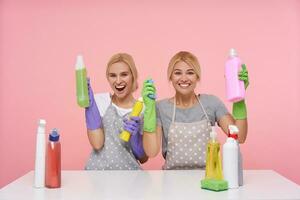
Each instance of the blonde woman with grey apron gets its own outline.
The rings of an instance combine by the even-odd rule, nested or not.
[[[156,104],[152,102],[145,106],[145,113],[148,109],[148,113],[156,113],[157,123],[152,123],[151,129],[144,130],[143,141],[145,152],[149,157],[155,157],[160,151],[161,146],[165,162],[162,169],[189,169],[204,168],[206,159],[206,145],[209,139],[209,134],[211,130],[211,125],[218,124],[226,135],[228,132],[228,125],[236,125],[240,131],[238,139],[240,143],[244,143],[247,135],[247,120],[246,105],[244,100],[237,102],[233,104],[233,115],[230,114],[221,100],[213,95],[201,94],[201,97],[196,96],[195,90],[200,79],[201,75],[200,65],[196,56],[186,51],[182,51],[175,54],[170,60],[167,72],[168,78],[170,82],[173,86],[175,91],[175,95],[173,104],[168,98],[161,100]],[[249,84],[247,68],[244,65],[238,75],[238,79],[244,81],[246,88]],[[148,85],[144,84],[143,90],[143,94],[148,94],[155,95],[156,89]],[[144,121],[152,122],[154,118],[144,119]]]
[[[85,168],[87,170],[134,170],[141,169],[140,164],[147,161],[147,157],[144,152],[142,141],[142,117],[138,116],[128,118],[128,114],[131,113],[135,100],[132,93],[137,89],[137,71],[133,59],[129,54],[123,53],[119,53],[112,56],[107,65],[106,72],[106,77],[110,86],[114,93],[106,99],[104,94],[100,94],[94,95],[89,78],[88,81],[89,106],[85,108],[85,115],[88,139],[93,149],[87,162]],[[131,136],[128,142],[124,142],[118,137],[123,130],[130,132]]]

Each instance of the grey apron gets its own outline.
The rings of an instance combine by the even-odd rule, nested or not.
[[[206,112],[198,96],[196,97],[205,115],[205,119],[198,121],[190,123],[179,122],[175,122],[176,108],[176,98],[174,98],[174,104],[172,121],[170,125],[168,136],[167,149],[166,159],[164,164],[163,169],[188,169],[205,168],[206,158],[206,147],[209,137],[211,130],[211,126],[210,121]]]
[[[101,150],[93,150],[87,163],[85,169],[88,170],[136,170],[141,169],[140,165],[135,158],[132,152],[129,142],[123,142],[119,137],[119,135],[123,129],[123,117],[119,116],[115,107],[111,103],[104,115],[102,120],[103,124],[105,140],[104,145]],[[127,115],[123,116],[126,117]]]

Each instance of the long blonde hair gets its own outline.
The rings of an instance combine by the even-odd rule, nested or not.
[[[173,74],[174,67],[178,62],[182,61],[189,65],[190,66],[194,69],[195,73],[197,76],[198,80],[200,80],[201,74],[201,70],[199,62],[196,56],[195,57],[192,53],[185,51],[181,51],[177,53],[171,58],[171,59],[169,63],[167,72],[168,80],[171,80],[172,72]]]
[[[138,75],[134,60],[133,60],[132,56],[126,53],[119,53],[114,55],[110,58],[110,59],[107,64],[106,71],[106,76],[108,80],[109,71],[108,73],[108,71],[111,65],[115,63],[122,62],[126,64],[129,68],[133,78],[132,90],[130,91],[134,92],[138,88],[138,84],[137,81]]]

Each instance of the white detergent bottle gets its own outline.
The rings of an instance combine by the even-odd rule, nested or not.
[[[42,119],[40,119],[38,125],[36,143],[36,149],[35,162],[34,181],[34,187],[39,188],[44,187],[45,185],[45,166],[46,146],[46,138],[45,129],[46,121]]]
[[[229,182],[228,183],[228,188],[232,189],[234,188],[238,188],[239,186],[239,170],[238,165],[239,149],[237,141],[238,135],[237,136],[238,131],[239,131],[237,127],[233,125],[229,125],[229,135],[226,141],[226,142],[223,146],[223,169],[224,179]]]

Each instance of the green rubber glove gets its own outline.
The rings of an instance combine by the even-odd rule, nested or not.
[[[239,80],[245,81],[244,82],[245,88],[246,90],[249,85],[249,82],[248,71],[245,64],[242,64],[242,69],[238,74]]]
[[[247,117],[247,110],[245,102],[245,100],[244,100],[237,102],[233,103],[233,115],[234,119],[241,120],[246,119]],[[248,72],[245,64],[242,64],[242,70],[240,71],[238,75],[240,80],[244,81],[245,89],[249,86],[249,81]]]
[[[152,81],[146,80],[143,84],[142,94],[144,105],[145,103],[144,120],[144,125],[143,130],[146,132],[152,133],[156,131],[156,103],[154,98],[151,98],[149,97],[156,96],[156,90],[154,85]]]

